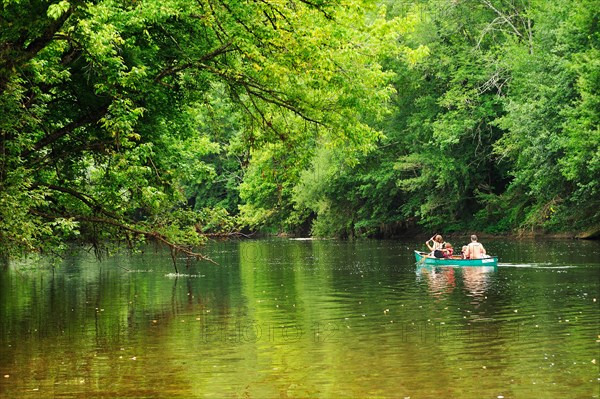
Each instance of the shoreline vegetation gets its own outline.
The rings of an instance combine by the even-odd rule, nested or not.
[[[471,234],[475,234],[482,239],[490,238],[497,239],[501,238],[514,239],[543,239],[550,240],[554,239],[563,240],[600,240],[600,231],[548,233],[532,232],[505,233],[497,234],[473,231],[475,232],[462,232],[440,233],[446,238],[463,238],[466,240]],[[408,231],[391,236],[381,237],[357,237],[354,239],[363,239],[402,240],[402,239],[413,238],[426,240],[432,234],[419,230],[414,231]],[[296,235],[285,233],[273,235],[263,235],[259,234],[246,236],[246,238],[268,238],[272,237],[296,239],[317,240],[322,240],[333,239],[336,237],[316,237]]]
[[[475,1],[423,0],[418,2],[379,0],[206,1],[158,0],[120,1],[4,0],[0,10],[0,258],[15,259],[28,253],[59,254],[72,242],[87,243],[99,255],[109,241],[132,248],[155,239],[173,251],[211,262],[197,251],[208,239],[261,234],[348,238],[389,237],[433,231],[450,234],[478,232],[480,236],[596,238],[600,237],[600,34],[596,0]]]

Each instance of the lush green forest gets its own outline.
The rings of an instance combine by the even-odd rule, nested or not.
[[[600,0],[423,0],[419,1],[367,0],[60,0],[3,0],[0,6],[0,241],[5,260],[33,251],[56,252],[72,241],[91,243],[99,252],[107,242],[133,244],[152,238],[186,253],[210,236],[249,232],[304,234],[345,237],[391,236],[419,228],[444,232],[460,231],[597,234],[600,229]]]

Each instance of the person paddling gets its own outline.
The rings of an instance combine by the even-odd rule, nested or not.
[[[426,244],[431,253],[430,255],[435,257],[438,258],[443,258],[444,256],[444,243],[443,239],[441,235],[437,234],[427,241],[426,240]]]
[[[486,251],[482,244],[478,242],[478,239],[476,235],[471,235],[471,242],[467,246],[465,257],[467,259],[480,259],[486,256]]]

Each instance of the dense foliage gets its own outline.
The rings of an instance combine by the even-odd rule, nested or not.
[[[233,2],[222,0],[75,1],[7,0],[0,7],[0,105],[1,109],[0,234],[4,254],[12,257],[31,250],[55,250],[70,239],[91,242],[97,250],[107,241],[125,241],[132,245],[140,239],[153,238],[183,252],[200,243],[206,231],[228,232],[234,227],[228,215],[237,212],[242,197],[249,220],[266,206],[283,206],[294,171],[284,172],[260,183],[261,194],[240,187],[255,185],[243,177],[269,173],[259,169],[261,159],[275,167],[308,162],[310,151],[318,142],[334,147],[352,141],[351,151],[366,151],[379,133],[366,122],[378,116],[392,89],[385,84],[386,74],[377,62],[378,40],[396,32],[387,28],[383,13],[365,6],[358,0],[344,3],[318,0]],[[252,198],[265,199],[265,204],[252,205]],[[371,36],[370,29],[379,29],[381,33]],[[367,12],[372,26],[365,25]]]
[[[600,222],[600,73],[598,0],[425,0],[414,2],[351,0],[257,0],[241,2],[226,0],[107,0],[85,1],[4,0],[0,6],[0,238],[4,258],[32,251],[55,251],[74,239],[101,248],[106,241],[134,243],[150,238],[187,252],[208,234],[227,234],[240,229],[346,236],[390,235],[416,225],[445,231],[480,230],[491,232],[530,231],[599,231]]]
[[[385,134],[376,150],[360,159],[357,166],[349,168],[338,162],[324,164],[324,154],[316,155],[313,165],[331,172],[322,174],[319,180],[307,175],[297,197],[298,203],[312,208],[318,215],[312,231],[317,234],[364,235],[393,234],[417,223],[439,231],[479,230],[491,233],[514,232],[565,232],[592,235],[600,231],[599,192],[600,132],[598,122],[600,107],[598,1],[426,1],[411,5],[390,2],[389,15],[410,18],[415,22],[402,40],[408,47],[428,49],[416,64],[386,56],[381,63],[394,73],[393,83],[397,89],[393,112],[380,127]]]

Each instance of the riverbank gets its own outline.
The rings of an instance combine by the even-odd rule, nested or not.
[[[450,232],[452,233],[436,232],[432,233],[420,231],[411,231],[404,234],[398,234],[391,236],[379,236],[365,237],[343,238],[345,240],[361,239],[362,238],[388,240],[400,240],[415,239],[424,241],[430,238],[434,234],[441,234],[447,241],[468,241],[471,234],[477,235],[480,240],[493,239],[524,240],[600,240],[600,233],[596,231],[590,232],[574,232],[552,233],[528,232],[520,232],[500,234],[494,234],[483,232],[474,231],[470,232]],[[297,235],[284,233],[278,234],[262,234],[258,233],[245,237],[254,239],[275,238],[283,238],[301,240],[320,240],[341,239],[334,237],[315,237],[308,235]]]

